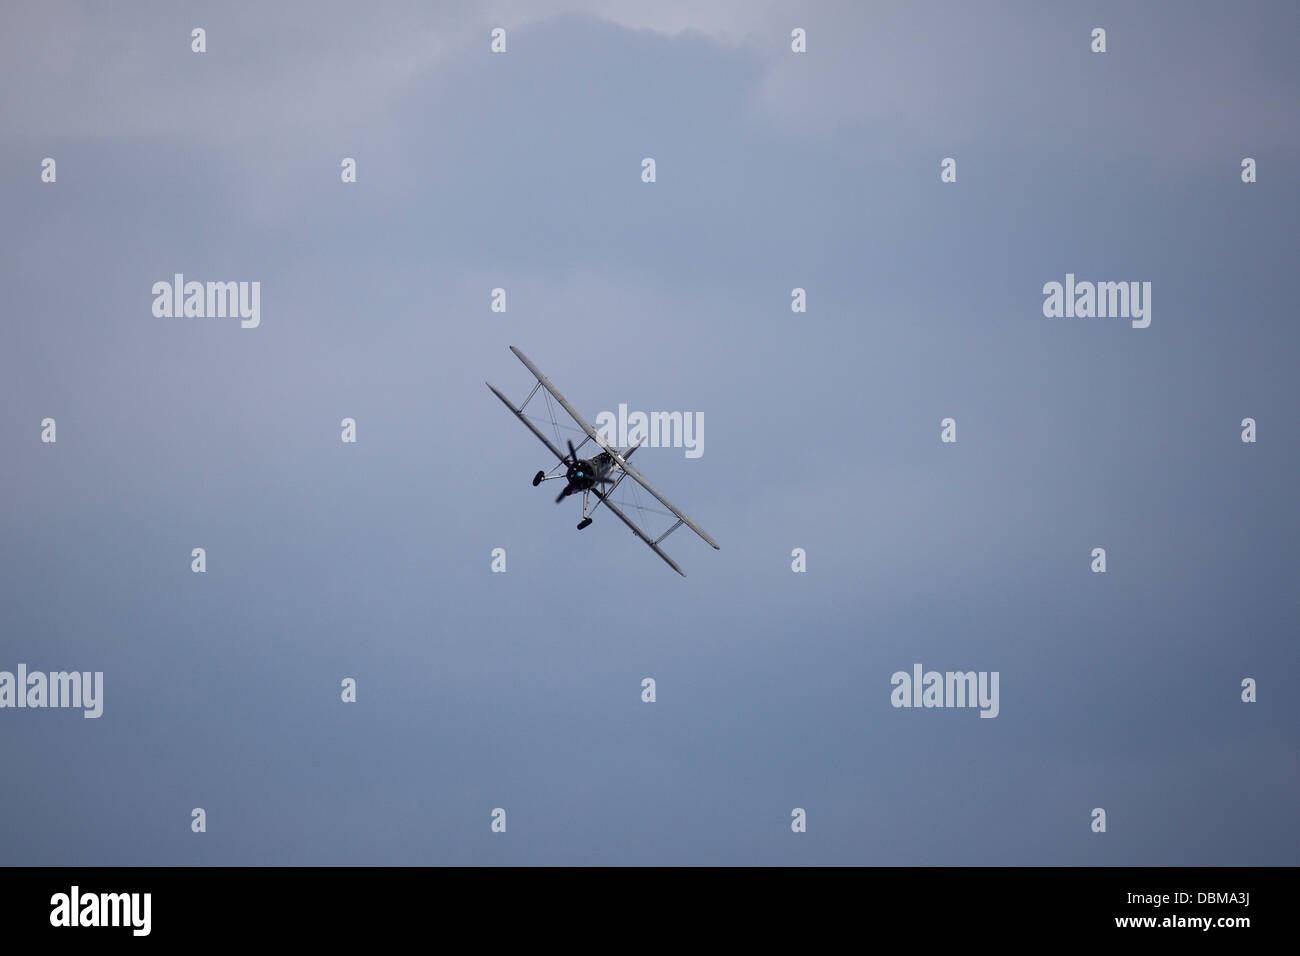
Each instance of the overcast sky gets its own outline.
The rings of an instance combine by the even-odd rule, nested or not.
[[[0,862],[27,864],[1297,864],[1300,761],[1296,332],[1297,7],[1293,4],[897,4],[518,1],[480,4],[6,3],[0,13],[0,245],[5,306],[0,328],[0,669],[103,671],[105,712],[0,709]],[[681,529],[665,545],[689,576],[680,579],[607,513],[578,534],[579,506],[528,484],[548,454],[482,384],[522,401],[533,381],[506,346],[525,351],[590,420],[606,409],[702,413],[704,455],[646,447],[635,463],[722,544],[718,552]],[[191,280],[261,282],[261,321],[154,317],[152,287],[179,272]],[[1151,323],[1043,317],[1044,283],[1081,280],[1151,282]],[[1000,710],[892,708],[891,674],[924,669],[999,672]],[[495,26],[508,30],[505,55],[488,49]],[[1092,28],[1107,29],[1107,53],[1090,52]],[[342,158],[356,158],[358,182],[340,182]],[[1241,182],[1242,158],[1257,160],[1258,183]],[[357,420],[357,443],[340,441],[342,418]],[[206,29],[207,53],[191,53],[192,28]],[[507,810],[507,833],[489,832],[495,807]],[[42,419],[57,420],[57,443],[41,443]],[[344,677],[357,680],[357,703],[339,700]],[[957,160],[957,182],[939,181],[944,157]],[[508,312],[489,310],[495,287],[507,289]],[[793,28],[807,30],[807,53],[790,51]]]

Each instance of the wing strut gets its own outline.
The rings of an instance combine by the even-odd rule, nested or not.
[[[562,462],[566,460],[565,454],[561,453],[541,431],[522,413],[521,409],[517,408],[497,389],[489,383],[485,382],[494,395],[502,401],[520,421],[524,423],[548,448],[556,458]]]
[[[657,542],[650,539],[610,501],[606,495],[593,487],[592,492],[598,496],[603,504],[631,529],[634,534],[645,543],[680,575],[684,577],[686,576],[680,567],[664,552],[660,549]]]

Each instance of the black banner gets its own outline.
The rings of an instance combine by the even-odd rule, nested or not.
[[[913,935],[918,943],[951,938],[1015,940],[1052,936],[1130,938],[1141,944],[1209,938],[1223,944],[1282,926],[1278,917],[1296,879],[1293,868],[981,868],[653,869],[323,868],[12,868],[1,870],[0,914],[8,939],[75,937],[79,945],[109,940],[216,941],[398,941],[424,931],[454,934],[470,931],[543,942],[560,930],[577,938],[681,940],[679,931],[718,937],[807,940],[843,932],[882,938]]]

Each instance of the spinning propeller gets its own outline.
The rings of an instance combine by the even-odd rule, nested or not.
[[[566,485],[555,500],[558,505],[565,497],[579,490],[584,490],[583,482],[587,482],[585,488],[590,488],[595,483],[614,484],[613,480],[596,474],[588,463],[578,458],[572,440],[567,441],[569,454],[566,458],[562,458],[562,463],[567,465],[566,478]]]

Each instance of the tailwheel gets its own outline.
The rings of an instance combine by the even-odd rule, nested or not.
[[[538,486],[544,478],[544,472],[539,470],[533,478],[532,483],[534,487]]]
[[[582,530],[592,524],[593,519],[590,517],[585,517],[577,526],[577,530]]]

